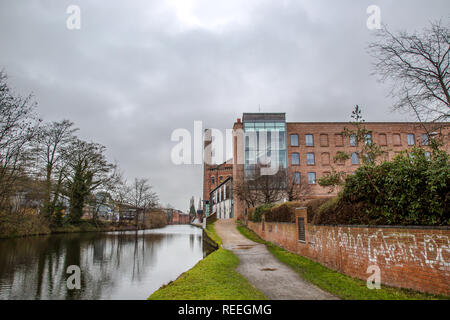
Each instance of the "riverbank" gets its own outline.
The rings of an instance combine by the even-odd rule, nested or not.
[[[380,289],[368,290],[366,282],[359,279],[353,278],[330,269],[316,262],[290,252],[270,242],[263,240],[254,232],[243,225],[237,225],[237,230],[245,237],[257,243],[264,244],[274,257],[297,272],[301,277],[322,289],[333,294],[342,299],[355,300],[437,300],[442,299],[447,300],[449,297],[418,292],[408,289],[395,288],[382,285]]]
[[[219,245],[218,249],[200,261],[191,269],[184,273],[174,281],[162,287],[153,293],[148,299],[151,300],[259,300],[268,299],[265,295],[250,284],[250,282],[237,272],[235,270],[239,263],[238,257],[228,250],[224,249],[221,245],[222,241],[214,229],[214,222],[208,225],[205,231],[208,236]]]
[[[147,229],[160,228],[166,226],[160,224],[149,227],[141,227],[137,228],[133,223],[124,223],[119,225],[115,222],[105,221],[99,221],[95,223],[91,220],[82,220],[78,225],[67,224],[60,227],[50,228],[45,222],[41,222],[39,218],[31,218],[27,217],[26,223],[7,225],[2,225],[2,229],[0,231],[0,239],[7,239],[20,237],[24,237],[46,235],[68,233],[93,232],[101,232],[124,231],[143,230]]]

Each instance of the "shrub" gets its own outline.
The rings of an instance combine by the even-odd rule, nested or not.
[[[265,204],[255,208],[252,215],[252,221],[255,222],[261,222],[262,216],[263,214],[267,212],[272,208],[274,207],[274,204]]]
[[[325,197],[327,198],[322,198],[310,200],[303,204],[307,207],[307,221],[308,223],[312,223],[319,210],[322,205],[326,203],[332,198],[329,197]]]
[[[248,221],[253,221],[253,213],[255,208],[251,207],[253,208],[249,208],[247,212],[247,215]]]
[[[326,198],[315,199],[311,200],[302,202],[296,201],[292,202],[288,202],[274,206],[271,210],[266,212],[265,217],[267,222],[276,222],[295,223],[295,209],[301,207],[307,207],[307,219],[309,224],[313,221],[313,217],[318,213],[319,207],[331,198]]]
[[[274,207],[269,211],[266,212],[265,217],[265,221],[270,222],[281,222],[294,223],[295,221],[295,216],[294,209],[286,204],[282,204]]]
[[[354,174],[347,177],[343,190],[338,197],[322,206],[319,211],[319,215],[313,219],[315,224],[374,224],[397,225],[448,225],[450,221],[449,203],[450,197],[450,162],[449,155],[443,151],[436,151],[428,158],[424,150],[416,148],[409,153],[404,152],[395,157],[393,161],[377,165],[371,164],[360,167]]]

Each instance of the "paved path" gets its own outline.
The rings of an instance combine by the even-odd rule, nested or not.
[[[224,248],[230,250],[239,257],[240,263],[236,270],[245,277],[257,288],[265,294],[269,299],[276,300],[313,300],[336,299],[336,297],[324,291],[310,283],[304,280],[294,271],[291,268],[280,262],[271,254],[263,244],[256,243],[244,237],[236,228],[235,222],[231,220],[217,220],[215,227],[217,234],[221,237]]]

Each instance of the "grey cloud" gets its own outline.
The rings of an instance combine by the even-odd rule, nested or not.
[[[404,120],[406,115],[390,113],[391,100],[388,96],[388,87],[379,83],[371,75],[370,58],[365,50],[373,32],[366,28],[366,7],[374,3],[382,8],[382,21],[395,29],[420,29],[432,19],[447,18],[450,6],[447,1],[292,1],[245,1],[235,22],[213,29],[185,25],[171,6],[163,1],[62,1],[52,0],[30,1],[2,0],[0,6],[0,64],[9,74],[13,85],[22,93],[33,91],[39,103],[39,111],[46,120],[68,118],[76,123],[83,138],[95,140],[107,146],[109,157],[118,161],[128,177],[149,177],[164,204],[169,202],[181,209],[187,210],[190,195],[200,196],[202,192],[202,166],[175,166],[170,161],[170,151],[174,144],[170,140],[171,132],[177,128],[192,128],[194,120],[203,120],[205,126],[223,129],[229,128],[244,111],[258,111],[258,104],[265,111],[285,111],[289,121],[347,121],[353,104],[360,104],[367,120]],[[203,1],[191,13],[209,23],[234,10],[236,1]],[[69,4],[78,4],[82,12],[82,28],[78,32],[65,29],[66,9]]]

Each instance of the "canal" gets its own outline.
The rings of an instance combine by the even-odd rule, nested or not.
[[[61,234],[55,235],[8,239],[0,239],[0,299],[145,299],[162,285],[174,280],[182,273],[188,270],[209,253],[208,245],[204,243],[201,229],[188,225],[171,225],[158,229],[122,232]],[[67,289],[67,279],[72,275],[67,273],[67,268],[72,265],[80,267],[80,289]]]

